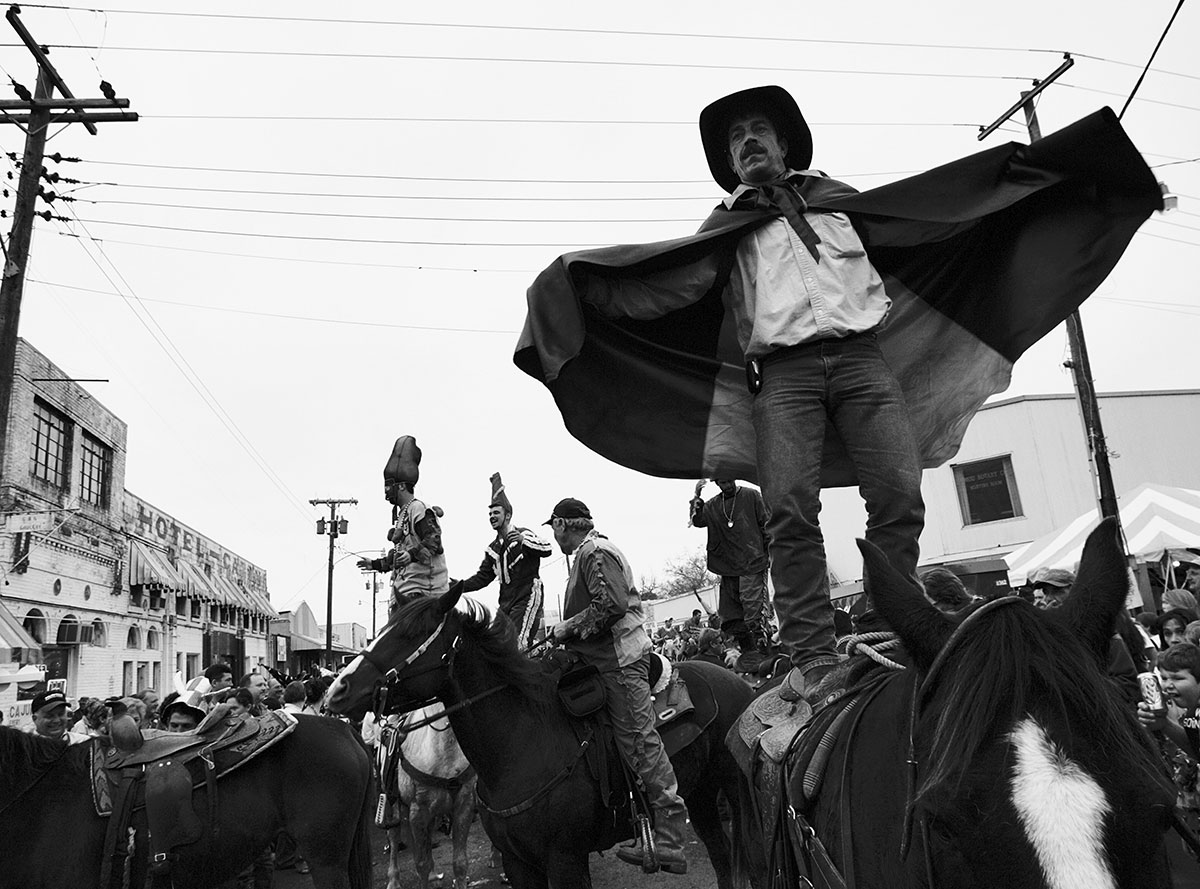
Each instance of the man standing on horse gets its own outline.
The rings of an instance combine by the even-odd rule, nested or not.
[[[392,453],[384,468],[385,497],[393,506],[393,528],[388,531],[388,539],[393,545],[391,552],[381,559],[361,559],[356,563],[362,571],[391,572],[392,594],[389,613],[399,604],[420,595],[431,596],[443,594],[449,589],[438,507],[428,507],[413,494],[419,476],[420,450],[413,436],[403,436],[396,440]]]
[[[606,537],[595,531],[589,508],[576,498],[565,498],[558,503],[546,523],[552,526],[556,542],[565,555],[575,555],[563,601],[563,621],[553,628],[554,638],[600,672],[606,691],[606,707],[618,746],[644,782],[654,814],[654,839],[660,870],[678,874],[686,873],[687,867],[683,846],[686,807],[678,792],[675,773],[655,727],[646,657],[652,647],[644,626],[644,613],[628,560]],[[624,845],[616,851],[621,861],[641,866],[641,848]]]
[[[498,609],[511,619],[517,631],[519,649],[527,650],[543,621],[543,587],[539,572],[541,560],[552,553],[552,546],[528,529],[512,526],[513,508],[506,493],[499,472],[491,475],[492,494],[488,511],[488,520],[497,535],[487,548],[479,569],[474,575],[462,581],[464,593],[468,593],[483,589],[499,576],[500,582]]]
[[[792,700],[807,694],[838,661],[823,541],[819,523],[822,454],[826,435],[837,434],[851,458],[867,509],[866,539],[884,550],[902,575],[915,577],[924,512],[918,451],[903,393],[876,340],[892,304],[848,215],[809,208],[827,191],[846,188],[810,168],[813,137],[794,99],[781,87],[767,86],[736,92],[709,105],[700,115],[701,137],[712,175],[730,194],[723,204],[728,211],[754,209],[774,218],[745,235],[738,245],[727,298],[747,367],[757,448],[758,476],[770,514],[771,564],[781,641],[794,665],[779,692]]]
[[[706,482],[698,481],[690,507],[691,525],[708,530],[707,553],[707,570],[721,577],[718,606],[722,631],[732,636],[741,652],[737,668],[744,672],[755,672],[768,652],[772,633],[767,582],[770,540],[766,525],[770,515],[759,492],[751,488],[739,487],[733,479],[715,479],[720,493],[705,502],[700,495]]]

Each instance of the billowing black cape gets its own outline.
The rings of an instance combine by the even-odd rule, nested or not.
[[[1015,359],[1076,309],[1106,278],[1143,221],[1163,204],[1155,178],[1109,108],[1105,108],[1031,145],[1013,143],[986,150],[907,179],[862,193],[832,180],[810,180],[809,206],[849,214],[894,304],[879,342],[906,395],[924,467],[938,466],[955,455],[969,421],[986,398],[1006,388]],[[589,447],[618,463],[659,477],[756,479],[754,438],[742,355],[723,298],[739,239],[774,218],[767,210],[729,211],[721,204],[693,236],[645,245],[628,245],[566,254],[539,275],[528,291],[528,316],[514,356],[517,366],[549,387],[570,432]],[[823,457],[824,486],[855,484],[854,469],[833,429],[828,429]]]

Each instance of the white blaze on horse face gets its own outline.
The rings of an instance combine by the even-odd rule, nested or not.
[[[1104,848],[1104,820],[1112,810],[1102,788],[1078,765],[1067,758],[1035,720],[1027,717],[1017,725],[1010,737],[1015,753],[1012,786],[1012,800],[1028,839],[1035,851],[1050,889],[1115,889],[1116,885]]]
[[[349,694],[349,678],[363,662],[363,657],[361,653],[339,672],[327,693],[327,701],[332,702],[338,702],[343,695]]]

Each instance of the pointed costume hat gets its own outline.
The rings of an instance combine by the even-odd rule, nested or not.
[[[419,465],[421,458],[421,451],[413,436],[402,436],[396,440],[392,453],[385,466],[383,474],[386,482],[407,482],[414,485],[419,480]]]
[[[492,492],[489,507],[495,506],[499,506],[504,509],[507,514],[511,515],[513,511],[512,505],[505,492],[505,488],[499,473],[494,473],[490,478]]]

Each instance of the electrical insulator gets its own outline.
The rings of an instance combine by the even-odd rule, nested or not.
[[[339,534],[346,534],[348,531],[348,520],[344,519],[340,519],[338,522],[338,530]]]
[[[326,532],[326,520],[322,518],[317,520],[317,533],[320,535],[324,535]]]

